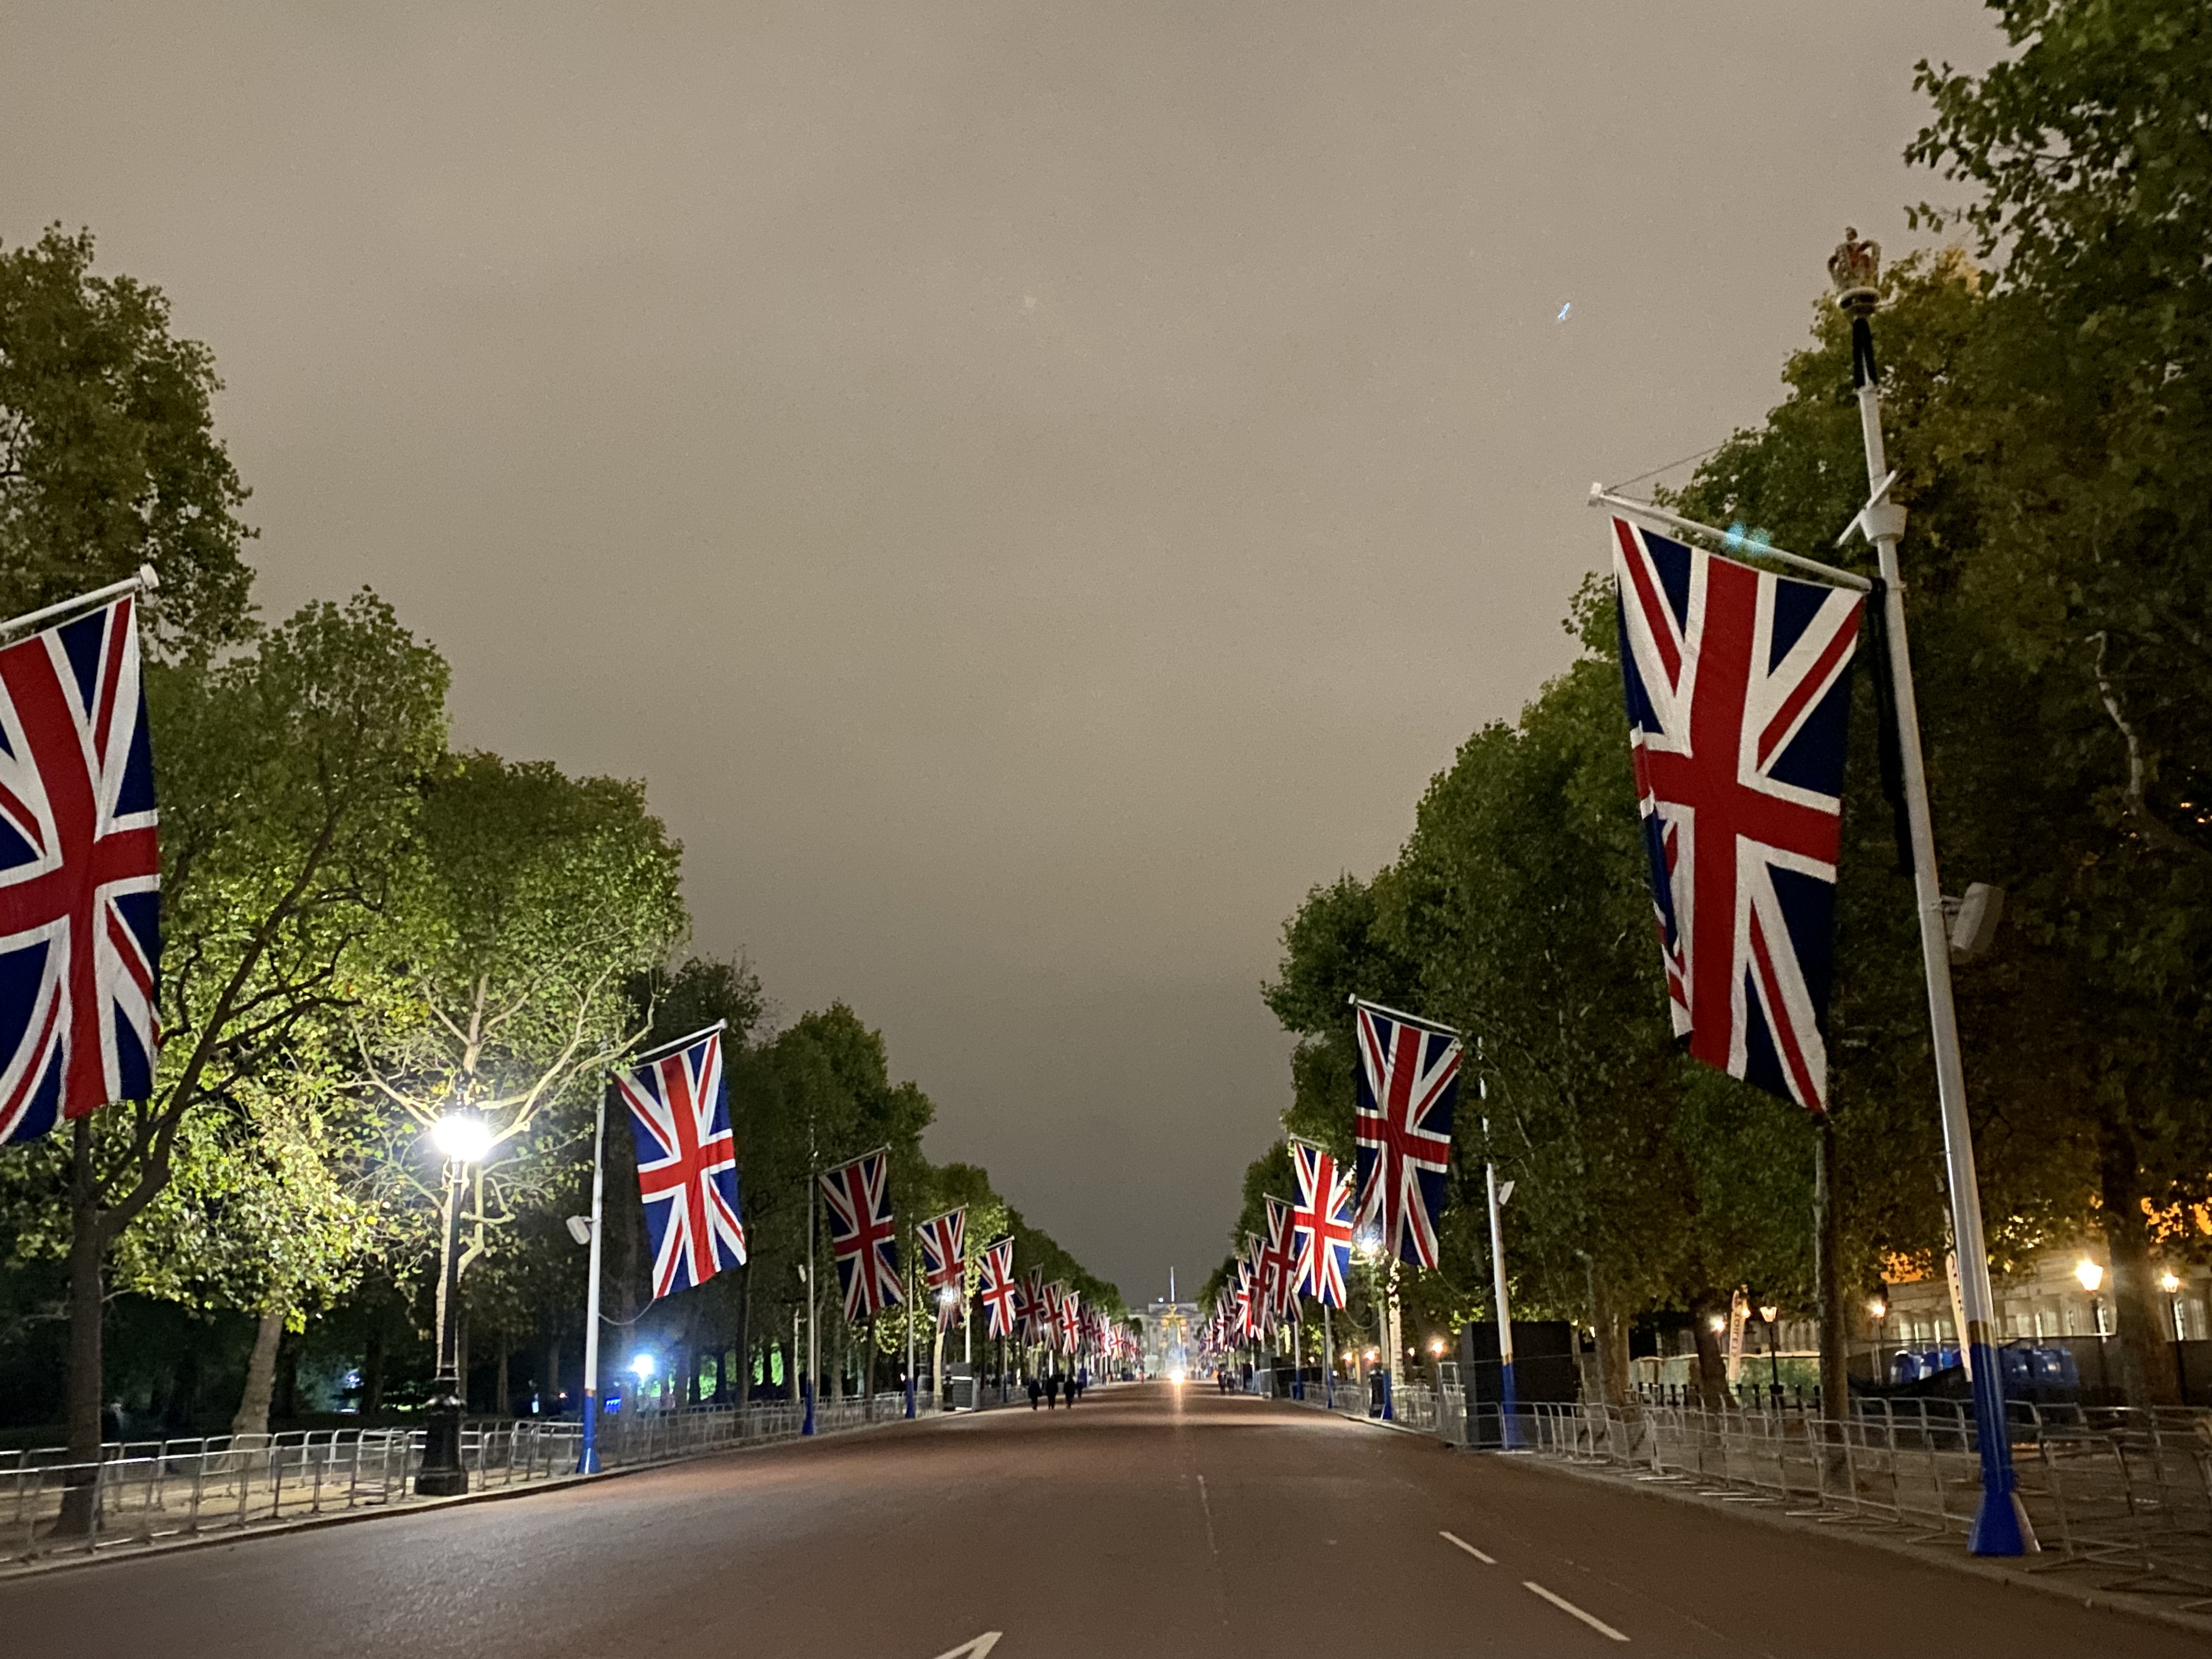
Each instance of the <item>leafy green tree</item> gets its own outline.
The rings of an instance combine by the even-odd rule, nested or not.
[[[445,1111],[465,1109],[485,1120],[493,1150],[470,1174],[464,1269],[485,1254],[501,1233],[566,1194],[587,1148],[592,1112],[604,1071],[647,1030],[629,994],[634,981],[659,966],[689,927],[678,878],[681,850],[647,809],[642,784],[605,778],[570,779],[549,763],[514,763],[481,752],[460,757],[431,789],[422,810],[417,855],[409,863],[355,1018],[365,1090],[387,1108],[387,1146],[377,1171],[380,1190],[409,1220],[403,1248],[418,1261],[437,1253],[435,1218],[443,1203],[440,1164],[425,1133]]]
[[[96,276],[91,233],[66,235],[57,225],[34,244],[0,251],[0,615],[16,615],[107,584],[151,563],[161,582],[144,607],[155,645],[166,653],[206,651],[241,641],[250,629],[250,570],[240,555],[250,532],[237,517],[247,495],[213,428],[210,399],[221,386],[206,346],[171,336],[167,301],[158,289],[125,276]]]
[[[204,1109],[250,1107],[249,1089],[282,1069],[301,1030],[352,999],[358,949],[386,905],[429,779],[444,754],[446,665],[433,650],[411,638],[381,601],[365,592],[344,605],[309,605],[242,655],[152,665],[147,679],[161,811],[166,949],[161,997],[164,1037],[152,1100],[110,1107],[1,1162],[22,1254],[65,1255],[70,1281],[69,1446],[75,1459],[95,1457],[100,1437],[103,1308],[109,1256],[118,1237],[168,1186],[187,1121]]]

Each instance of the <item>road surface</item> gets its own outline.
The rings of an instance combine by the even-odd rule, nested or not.
[[[1863,1547],[1619,1492],[1528,1465],[1260,1400],[1157,1385],[1096,1391],[1073,1412],[1000,1411],[707,1460],[557,1492],[83,1567],[0,1583],[0,1629],[22,1656],[653,1655],[932,1659],[960,1650],[1003,1659],[1078,1656],[1513,1655],[2062,1656],[2203,1655],[2203,1638]]]

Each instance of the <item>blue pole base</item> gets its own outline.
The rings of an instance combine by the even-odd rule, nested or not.
[[[1387,1370],[1380,1373],[1382,1383],[1382,1396],[1381,1419],[1384,1421],[1395,1421],[1393,1400],[1392,1373]]]
[[[811,1376],[802,1381],[802,1391],[804,1404],[804,1413],[800,1432],[802,1436],[812,1436],[816,1433],[814,1382]]]
[[[596,1392],[587,1392],[584,1396],[581,1416],[582,1431],[577,1471],[578,1474],[592,1474],[602,1472],[596,1441],[596,1431],[599,1404]]]
[[[910,1376],[904,1389],[904,1417],[909,1420],[916,1417],[916,1395],[915,1383]]]
[[[1501,1364],[1501,1449],[1517,1449],[1519,1445],[1516,1423],[1517,1402],[1513,1363],[1509,1358]]]
[[[1977,1437],[1982,1474],[1982,1496],[1968,1541],[1970,1553],[1978,1556],[2012,1557],[2033,1552],[2039,1547],[2015,1497],[2016,1479],[2011,1461],[2008,1428],[1997,1354],[1992,1346],[1984,1341],[1970,1345]]]

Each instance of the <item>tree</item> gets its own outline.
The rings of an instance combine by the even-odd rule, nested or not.
[[[444,754],[446,665],[434,652],[411,638],[381,601],[366,592],[344,605],[309,605],[244,655],[152,665],[146,678],[162,816],[165,954],[161,999],[164,1036],[152,1100],[108,1107],[0,1164],[24,1215],[17,1250],[67,1256],[71,1333],[67,1394],[69,1446],[74,1461],[95,1459],[100,1438],[103,1307],[107,1258],[118,1238],[167,1187],[187,1120],[204,1109],[239,1107],[254,1082],[280,1068],[301,1028],[349,1000],[357,948],[384,907],[428,780]],[[69,1516],[79,1527],[90,1522],[89,1489]]]
[[[241,641],[251,631],[250,570],[240,556],[250,532],[236,516],[247,495],[212,426],[211,396],[221,386],[206,346],[171,336],[167,301],[159,290],[128,277],[94,276],[94,242],[89,231],[70,236],[54,226],[35,244],[0,252],[0,614],[15,615],[96,588],[151,563],[162,580],[143,608],[154,643],[164,653],[203,653]]]
[[[378,1170],[380,1189],[410,1218],[406,1250],[417,1261],[436,1251],[432,1221],[444,1200],[425,1133],[446,1110],[468,1109],[491,1127],[492,1153],[475,1166],[465,1206],[473,1234],[460,1265],[471,1265],[523,1216],[552,1201],[573,1177],[602,1073],[650,1027],[630,999],[632,983],[660,966],[689,927],[678,883],[681,849],[647,810],[642,784],[605,778],[571,780],[549,763],[516,763],[478,752],[459,757],[431,788],[422,807],[417,856],[410,862],[355,1018],[365,1090],[387,1107],[386,1153]]]

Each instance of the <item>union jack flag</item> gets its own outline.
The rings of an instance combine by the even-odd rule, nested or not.
[[[1355,1127],[1360,1220],[1379,1224],[1383,1250],[1398,1259],[1433,1269],[1440,1261],[1437,1230],[1443,1209],[1462,1055],[1457,1034],[1375,1004],[1355,1003],[1358,1057]]]
[[[1269,1254],[1265,1241],[1255,1234],[1246,1234],[1246,1252],[1250,1293],[1250,1317],[1254,1334],[1260,1336],[1270,1334],[1274,1328],[1274,1312],[1267,1270]]]
[[[637,1068],[614,1074],[615,1085],[630,1111],[641,1192],[652,1250],[654,1298],[701,1285],[722,1268],[740,1266],[746,1261],[746,1242],[740,1218],[735,1143],[730,1126],[719,1031]]]
[[[922,1250],[925,1285],[937,1307],[939,1329],[945,1330],[957,1323],[965,1290],[964,1234],[964,1206],[921,1223],[917,1231]]]
[[[0,1143],[32,1139],[114,1100],[148,1098],[158,1040],[159,874],[155,787],[143,693],[134,600],[129,596],[0,651]]]
[[[825,1172],[818,1178],[827,1202],[835,1257],[842,1290],[845,1316],[850,1322],[903,1302],[896,1241],[896,1224],[887,1194],[888,1148],[857,1157]]]
[[[1815,1111],[1825,1110],[1826,1043],[1850,672],[1863,611],[1859,594],[1775,574],[1686,545],[1616,518],[1613,522],[1622,668],[1639,806],[1674,1030],[1695,1058]]]
[[[1278,1318],[1293,1314],[1296,1305],[1293,1243],[1288,1223],[1291,1204],[1268,1194],[1266,1199],[1268,1230],[1266,1277],[1270,1310]]]
[[[1290,1144],[1300,1195],[1291,1213],[1296,1263],[1293,1294],[1310,1295],[1327,1306],[1341,1309],[1346,1305],[1348,1274],[1353,1231],[1348,1179],[1336,1167],[1333,1156],[1321,1147],[1293,1139]]]
[[[1255,1300],[1252,1281],[1252,1271],[1249,1261],[1241,1259],[1237,1262],[1237,1283],[1233,1293],[1233,1322],[1237,1338],[1242,1341],[1257,1334],[1254,1304]]]
[[[1065,1351],[1061,1331],[1066,1291],[1064,1281],[1054,1281],[1043,1286],[1043,1323],[1042,1335],[1043,1342],[1054,1352]]]
[[[1080,1295],[1071,1288],[1064,1291],[1060,1304],[1060,1337],[1062,1352],[1072,1357],[1079,1351],[1082,1329]]]
[[[988,1243],[981,1264],[978,1293],[987,1310],[987,1334],[993,1338],[1012,1338],[1018,1333],[1023,1290],[1015,1275],[1013,1260],[1015,1242],[1011,1235]]]

